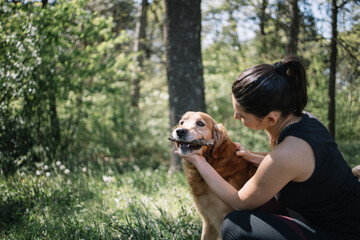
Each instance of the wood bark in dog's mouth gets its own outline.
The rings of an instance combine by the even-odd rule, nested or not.
[[[201,140],[197,139],[190,141],[186,141],[174,138],[173,139],[172,137],[167,139],[169,140],[176,143],[177,147],[179,150],[179,154],[183,156],[185,156],[192,153],[194,151],[198,150],[203,146],[210,146],[214,145],[214,139],[210,140]]]
[[[185,141],[173,138],[169,138],[167,139],[173,142],[175,142],[179,144],[189,145],[196,146],[210,146],[214,145],[214,139],[208,140],[204,140],[196,139],[189,142],[190,141]]]

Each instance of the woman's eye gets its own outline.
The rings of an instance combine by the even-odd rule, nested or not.
[[[206,125],[202,122],[200,121],[199,120],[196,124],[201,127],[205,126]]]

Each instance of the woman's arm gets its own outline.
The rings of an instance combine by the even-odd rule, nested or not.
[[[185,158],[187,161],[192,163],[197,169],[201,175],[210,187],[221,200],[232,208],[236,210],[248,210],[256,208],[267,202],[269,200],[277,193],[276,190],[272,190],[273,188],[265,186],[268,184],[263,184],[264,181],[260,181],[259,177],[254,177],[249,180],[239,192],[230,184],[223,179],[214,169],[202,156],[193,154]],[[261,165],[263,165],[266,163],[265,158]],[[260,166],[257,171],[261,171]],[[274,177],[268,176],[272,179]]]
[[[258,166],[264,158],[268,153],[262,152],[254,152],[248,151],[239,143],[235,143],[235,144],[237,147],[236,155],[241,157],[247,161],[251,162],[253,165]]]
[[[311,160],[312,152],[309,145],[293,138],[283,140],[285,141],[264,158],[259,166],[257,171],[253,177],[238,191],[230,184],[223,179],[202,156],[196,154],[185,157],[186,160],[194,165],[210,187],[221,200],[232,208],[238,210],[253,209],[260,206],[268,201],[286,185],[290,181],[300,179],[305,179],[312,174],[313,169],[308,167],[310,162],[304,160],[304,156],[310,155],[310,160],[314,162],[314,159]],[[309,147],[311,152],[309,154]]]

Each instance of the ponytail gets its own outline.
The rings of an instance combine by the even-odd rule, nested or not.
[[[294,94],[295,105],[293,111],[295,115],[300,116],[303,110],[306,106],[308,101],[306,71],[298,58],[294,56],[287,56],[280,62],[283,67],[285,74],[289,80],[289,84]],[[276,67],[274,66],[274,67],[276,71]]]
[[[232,87],[233,94],[238,103],[243,106],[248,113],[251,113],[259,117],[264,117],[271,111],[276,110],[281,111],[283,115],[287,115],[290,113],[300,116],[308,101],[307,90],[306,72],[303,66],[297,57],[293,56],[287,56],[282,61],[274,63],[273,65],[263,64],[257,65],[245,71],[237,78]]]

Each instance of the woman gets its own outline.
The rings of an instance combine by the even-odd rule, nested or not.
[[[258,169],[255,175],[238,191],[219,176],[217,172],[199,155],[194,154],[186,157],[187,161],[195,165],[202,176],[219,198],[234,209],[225,219],[222,226],[222,239],[265,239],[269,240],[282,239],[324,239],[328,240],[337,239],[360,239],[360,183],[342,157],[334,141],[325,127],[312,115],[303,111],[308,99],[306,85],[306,76],[305,69],[296,57],[287,57],[273,65],[263,64],[257,65],[243,72],[234,83],[232,89],[232,96],[235,119],[241,120],[246,127],[256,130],[266,129],[271,139],[272,151],[264,157],[247,151],[239,143],[237,155],[257,165]],[[263,212],[259,208],[274,197],[285,207],[301,214],[305,221],[280,215]]]

